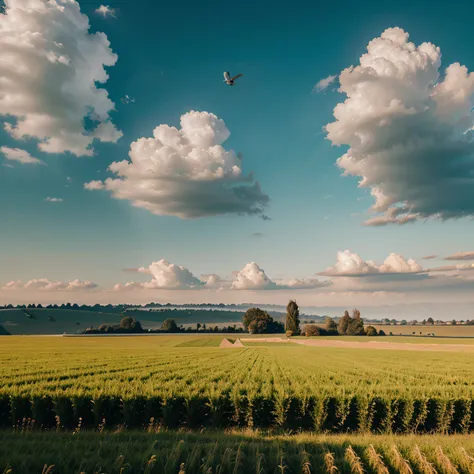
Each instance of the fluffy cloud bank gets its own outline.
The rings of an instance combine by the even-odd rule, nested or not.
[[[130,282],[124,285],[120,284],[115,285],[114,289],[118,291],[138,289],[163,289],[172,290],[195,289],[205,287],[206,283],[193,275],[187,268],[171,263],[164,259],[154,262],[147,267],[141,267],[135,270],[140,273],[150,274],[153,277],[151,281],[142,283],[134,282]],[[207,282],[211,282],[210,286],[215,284],[216,280],[209,278]]]
[[[192,272],[183,266],[175,265],[163,259],[148,266],[126,270],[151,275],[153,280],[144,283],[132,282],[115,285],[114,290],[121,291],[143,289],[182,290],[215,290],[219,291],[228,290],[286,290],[313,289],[329,286],[331,282],[319,280],[315,278],[300,279],[294,278],[288,281],[272,281],[260,266],[254,262],[250,262],[239,271],[234,273],[233,281],[224,280],[216,274],[201,275],[198,279]]]
[[[224,122],[212,113],[191,111],[181,116],[180,129],[166,125],[160,125],[153,131],[153,137],[139,139],[131,144],[130,161],[126,160],[112,163],[109,168],[118,178],[109,178],[104,181],[91,181],[83,186],[89,190],[107,189],[115,198],[130,200],[134,206],[146,209],[156,215],[170,215],[182,218],[194,218],[228,213],[260,215],[264,218],[264,211],[269,201],[269,197],[261,191],[259,183],[254,181],[252,176],[243,176],[240,159],[233,151],[224,149],[222,144],[231,135]]]
[[[191,289],[197,287],[202,286],[203,282],[197,278],[185,267],[173,264],[163,259],[151,264],[148,269],[153,277],[152,281],[143,284],[143,288],[158,289]]]
[[[266,275],[265,271],[254,262],[250,262],[241,270],[235,274],[234,280],[231,285],[231,289],[240,290],[275,290],[292,289],[296,290],[301,289],[313,289],[327,286],[331,284],[331,282],[322,282],[316,279],[300,279],[294,278],[288,281],[273,281]]]
[[[450,64],[440,78],[441,53],[439,48],[430,43],[415,44],[409,41],[409,34],[399,28],[389,28],[368,44],[367,53],[361,56],[359,65],[347,68],[339,75],[340,91],[348,97],[334,108],[335,121],[326,126],[327,138],[335,145],[349,145],[348,151],[336,162],[346,175],[361,176],[360,187],[371,188],[375,203],[371,209],[379,214],[365,223],[369,225],[402,224],[425,218],[455,218],[474,215],[474,167],[473,114],[474,74],[458,63]]]
[[[357,254],[346,250],[337,254],[337,261],[334,266],[329,267],[326,271],[320,273],[323,275],[334,276],[365,276],[383,274],[401,274],[418,273],[423,271],[422,267],[412,259],[405,259],[401,254],[392,253],[387,257],[382,265],[378,265],[372,260],[365,261]]]
[[[267,277],[264,270],[259,267],[259,265],[254,262],[250,262],[243,267],[235,276],[232,286],[233,289],[243,290],[254,289],[276,289],[276,284]]]
[[[88,18],[80,12],[79,3],[72,0],[5,0],[5,13],[0,16],[0,116],[6,116],[5,130],[16,139],[31,137],[40,141],[39,147],[43,152],[60,153],[68,151],[77,156],[93,154],[92,144],[95,139],[107,142],[116,142],[123,134],[112,124],[109,113],[115,108],[105,89],[97,87],[97,83],[105,83],[108,78],[105,67],[114,65],[118,57],[112,52],[106,35],[102,33],[90,34]],[[89,119],[93,126],[84,129],[84,118]]]
[[[94,289],[98,286],[90,281],[81,281],[77,279],[70,282],[53,281],[45,278],[33,279],[24,284],[20,281],[11,281],[1,288],[4,290],[18,290],[22,289],[26,290],[57,291],[77,291]]]
[[[45,164],[44,162],[34,157],[26,151],[18,148],[11,148],[4,146],[0,147],[0,152],[4,155],[7,160],[16,161],[22,164]]]

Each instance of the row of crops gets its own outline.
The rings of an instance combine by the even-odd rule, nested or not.
[[[227,350],[215,348],[161,346],[154,340],[131,340],[57,339],[39,348],[23,346],[14,352],[0,349],[0,426],[17,426],[27,423],[37,427],[75,429],[78,425],[91,428],[123,426],[137,428],[152,424],[173,428],[182,426],[194,429],[205,427],[225,428],[230,426],[258,428],[275,427],[292,430],[310,430],[320,432],[369,432],[382,433],[469,432],[474,430],[474,381],[470,354],[416,352],[416,358],[407,352],[289,346],[257,347]]]
[[[0,472],[11,474],[52,474],[58,472],[85,474],[103,473],[130,474],[138,473],[183,474],[274,474],[278,473],[323,474],[388,474],[392,473],[409,474],[470,474],[474,471],[473,442],[465,437],[450,439],[446,437],[366,437],[343,436],[276,438],[252,438],[237,434],[222,434],[218,439],[216,435],[202,434],[198,436],[163,432],[155,435],[134,433],[125,437],[121,434],[78,433],[74,435],[60,434],[12,434],[7,438],[0,434]]]
[[[474,401],[467,399],[453,399],[431,398],[409,400],[401,398],[326,397],[308,396],[281,396],[267,397],[259,395],[250,396],[233,392],[213,397],[200,396],[172,396],[168,398],[135,396],[131,398],[122,398],[102,395],[96,398],[83,395],[71,396],[20,396],[0,395],[0,426],[7,427],[11,426],[50,429],[64,429],[117,427],[140,428],[150,425],[172,428],[185,427],[198,430],[203,427],[223,428],[236,427],[267,428],[274,427],[289,430],[309,430],[317,432],[428,433],[466,433],[474,431]]]

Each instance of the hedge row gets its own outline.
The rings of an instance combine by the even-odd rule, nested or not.
[[[410,400],[401,398],[392,399],[351,397],[341,398],[332,397],[316,398],[280,397],[269,398],[261,396],[250,397],[244,396],[233,397],[224,395],[218,398],[196,397],[187,398],[178,396],[165,399],[144,397],[125,398],[102,396],[94,399],[85,396],[63,397],[0,395],[0,427],[22,426],[27,422],[38,428],[48,429],[53,428],[74,429],[78,426],[89,428],[124,426],[131,428],[140,428],[148,425],[152,422],[171,428],[183,426],[193,429],[204,427],[223,428],[233,426],[260,428],[278,427],[291,430],[305,430],[319,432],[428,433],[465,433],[474,431],[474,400],[462,398],[458,399],[431,398]]]

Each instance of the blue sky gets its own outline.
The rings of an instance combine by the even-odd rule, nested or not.
[[[108,79],[103,85],[116,107],[107,116],[124,135],[116,142],[95,142],[93,156],[77,157],[68,152],[52,153],[38,150],[36,139],[19,140],[0,130],[0,145],[24,150],[47,165],[23,164],[0,156],[0,171],[2,242],[0,249],[0,284],[44,278],[54,281],[90,280],[105,290],[128,281],[147,281],[145,276],[122,271],[126,268],[146,267],[161,259],[186,267],[195,275],[216,274],[226,281],[250,262],[256,262],[270,279],[309,278],[335,264],[337,251],[348,250],[380,265],[391,252],[422,262],[421,257],[432,253],[441,257],[429,265],[444,266],[442,256],[471,251],[474,225],[470,211],[461,219],[440,220],[419,218],[407,225],[365,226],[373,200],[368,189],[357,188],[360,176],[343,176],[336,162],[349,146],[334,147],[322,127],[333,121],[333,108],[346,97],[336,91],[337,81],[322,92],[312,92],[316,82],[358,63],[369,42],[389,27],[402,27],[415,45],[428,41],[442,48],[442,69],[457,61],[473,70],[471,21],[474,5],[413,2],[318,3],[297,1],[287,5],[273,2],[141,2],[113,5],[116,14],[103,16],[94,10],[101,4],[83,3],[80,11],[90,19],[90,33],[104,32],[117,59],[115,66],[107,67]],[[265,212],[272,220],[263,220],[257,216],[228,214],[192,219],[153,214],[145,209],[132,206],[129,200],[114,199],[111,192],[84,190],[84,183],[113,176],[107,169],[112,162],[126,160],[132,142],[142,137],[152,137],[153,129],[162,123],[179,128],[180,116],[192,110],[210,112],[223,120],[231,136],[222,146],[242,154],[243,174],[251,172],[271,201]],[[193,290],[172,293],[156,289],[140,294],[139,300],[212,298],[208,295],[200,296]],[[222,71],[245,74],[233,88],[222,82]],[[222,296],[227,300],[261,300],[261,294],[237,292],[237,296]],[[276,291],[266,298],[287,299],[288,293]],[[77,292],[75,299],[97,299],[97,293],[86,297]],[[12,300],[12,293],[0,293],[0,300]],[[25,291],[19,291],[14,298],[30,298]],[[126,94],[134,99],[134,103],[121,103]],[[308,302],[314,297],[311,291],[304,290]],[[61,198],[61,202],[44,201],[48,197]],[[53,298],[72,299],[62,292]],[[19,0],[10,0],[6,5],[12,8]],[[121,293],[120,300],[136,296]]]

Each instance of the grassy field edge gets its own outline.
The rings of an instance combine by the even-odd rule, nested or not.
[[[308,474],[330,472],[350,473],[361,472],[402,472],[427,473],[430,465],[439,472],[472,473],[474,468],[474,438],[466,435],[342,435],[301,434],[292,436],[274,435],[245,430],[221,431],[197,433],[178,431],[138,432],[99,432],[85,431],[73,433],[51,432],[13,432],[9,430],[0,430],[0,472],[4,469],[12,474],[41,474],[45,467],[51,472],[92,474],[159,473],[167,474],[190,473],[240,474],[256,472],[260,474],[284,472]]]

